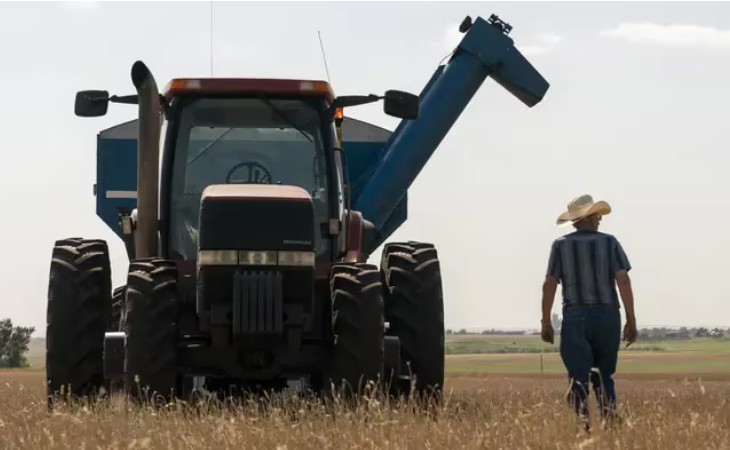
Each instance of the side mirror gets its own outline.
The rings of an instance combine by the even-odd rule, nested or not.
[[[98,117],[103,116],[107,113],[109,101],[109,95],[108,91],[98,90],[87,90],[85,91],[81,91],[76,94],[74,111],[77,116],[82,117]]]
[[[414,120],[418,118],[420,103],[419,97],[413,94],[407,92],[394,90],[385,91],[384,104],[384,112],[389,115],[407,120]]]

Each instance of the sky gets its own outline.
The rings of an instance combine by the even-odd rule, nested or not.
[[[128,73],[135,60],[144,60],[162,86],[173,77],[221,76],[327,79],[317,33],[321,31],[333,86],[337,94],[366,94],[398,89],[419,93],[439,63],[459,41],[458,25],[466,15],[487,18],[494,12],[513,26],[510,37],[551,85],[542,103],[530,109],[489,78],[484,82],[409,190],[409,219],[390,239],[435,242],[441,259],[447,328],[539,328],[541,288],[551,241],[570,229],[555,227],[555,220],[573,197],[587,193],[611,203],[614,212],[603,219],[602,230],[618,236],[631,261],[638,326],[730,326],[730,297],[724,277],[729,273],[730,186],[725,176],[730,166],[727,132],[730,68],[730,3],[549,3],[457,3],[214,3],[211,40],[211,3],[4,2],[0,4],[0,84],[4,87],[0,115],[4,130],[0,164],[3,201],[0,316],[37,329],[37,336],[44,336],[50,254],[55,240],[76,235],[110,241],[114,286],[124,283],[128,261],[122,243],[95,214],[95,138],[100,130],[134,118],[136,109],[114,104],[105,118],[83,119],[73,115],[73,97],[79,89],[106,89],[118,95],[134,93]],[[393,130],[398,123],[377,104],[348,109],[347,115]],[[379,262],[380,248],[370,261]],[[554,310],[559,312],[559,291]]]

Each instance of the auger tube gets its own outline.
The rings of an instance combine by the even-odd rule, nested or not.
[[[530,108],[541,101],[550,85],[514,46],[512,39],[508,37],[503,23],[494,15],[488,22],[478,17],[469,28],[447,64],[439,67],[422,92],[419,116],[417,120],[405,121],[399,125],[389,141],[385,155],[357,198],[355,209],[361,211],[364,218],[372,222],[378,234],[410,186],[488,75]]]
[[[160,120],[160,103],[158,87],[154,78],[147,66],[142,61],[136,61],[132,67],[131,77],[138,94],[138,115],[139,121],[137,151],[137,223],[135,235],[135,244],[136,258],[157,256],[158,251],[157,240],[159,156]]]

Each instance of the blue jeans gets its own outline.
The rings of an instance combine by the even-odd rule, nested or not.
[[[586,404],[589,393],[588,381],[590,380],[598,402],[599,411],[604,418],[613,415],[616,405],[616,396],[613,378],[616,368],[621,339],[621,317],[619,309],[614,306],[604,306],[577,307],[568,306],[564,307],[561,329],[560,352],[562,360],[568,372],[571,384],[567,400],[577,414],[588,417]]]

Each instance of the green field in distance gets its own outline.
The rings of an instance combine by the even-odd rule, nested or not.
[[[558,351],[559,338],[554,345],[543,343],[539,336],[473,335],[447,335],[446,341],[447,363],[447,372],[451,374],[468,373],[481,374],[526,373],[565,373]],[[697,338],[695,339],[636,343],[627,350],[622,347],[619,358],[618,373],[627,374],[730,374],[730,338]]]

